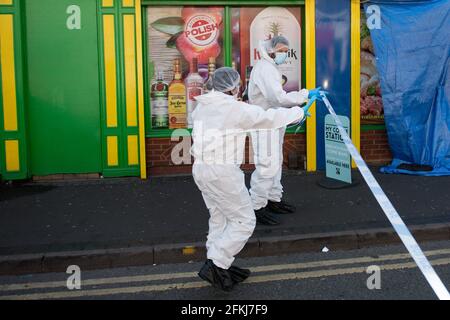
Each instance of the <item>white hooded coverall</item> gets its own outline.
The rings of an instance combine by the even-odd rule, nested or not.
[[[286,126],[284,126],[271,131],[252,131],[251,138],[254,155],[255,170],[251,178],[251,187],[250,192],[254,210],[260,209],[266,206],[268,201],[280,202],[282,197],[283,188],[281,184],[282,169],[283,163],[283,145]],[[257,62],[252,71],[249,84],[249,102],[253,105],[259,106],[265,110],[272,108],[299,106],[307,102],[309,91],[305,89],[288,93],[283,90],[282,83],[282,76],[278,69],[274,61],[268,54],[265,48],[264,42],[260,41],[260,47],[261,59]]]
[[[217,91],[213,91],[207,94],[197,97],[199,103],[193,113],[193,144],[191,152],[194,157],[193,174],[194,179],[202,195],[210,214],[209,229],[206,246],[208,259],[212,260],[216,266],[227,270],[234,261],[234,256],[240,252],[254,231],[256,220],[250,196],[245,184],[244,175],[240,168],[244,158],[245,140],[248,132],[255,129],[271,129],[280,128],[303,119],[304,113],[302,109],[298,107],[289,109],[272,109],[266,112],[261,107],[249,105],[235,100],[232,96]]]

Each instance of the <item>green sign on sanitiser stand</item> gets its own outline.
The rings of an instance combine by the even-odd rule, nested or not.
[[[326,175],[327,177],[351,184],[352,183],[351,172],[351,157],[343,141],[343,139],[335,122],[332,116],[329,113],[325,118],[325,145],[326,167]],[[339,117],[347,133],[349,132],[350,122],[348,117],[340,116]]]

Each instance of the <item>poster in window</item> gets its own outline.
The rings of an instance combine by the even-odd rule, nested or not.
[[[360,97],[361,119],[361,124],[384,124],[384,112],[379,74],[376,65],[376,58],[374,48],[368,27],[366,23],[366,18],[363,8],[361,11],[361,56],[360,79]]]
[[[290,7],[286,8],[280,7],[244,7],[242,8],[232,8],[232,15],[233,58],[243,80],[245,79],[248,66],[254,66],[261,57],[260,50],[260,41],[269,40],[278,35],[286,36],[290,43],[290,49],[285,63],[278,68],[283,76],[283,83],[284,89],[288,92],[300,89],[302,81],[301,76],[301,45],[302,41],[301,22],[301,9],[298,7]]]

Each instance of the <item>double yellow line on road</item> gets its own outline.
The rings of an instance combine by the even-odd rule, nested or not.
[[[333,260],[326,260],[301,263],[260,266],[251,268],[252,274],[259,273],[292,270],[303,270],[313,268],[327,268],[327,269],[270,274],[254,275],[244,283],[248,284],[292,280],[310,279],[324,277],[362,273],[366,272],[366,266],[352,266],[345,268],[329,269],[334,266],[353,265],[357,264],[378,263],[382,270],[390,270],[411,269],[416,267],[415,263],[411,261],[409,254],[392,254],[381,256],[377,258],[371,257],[363,257]],[[51,292],[14,294],[0,296],[0,300],[27,300],[81,298],[117,295],[118,294],[129,294],[146,293],[179,289],[189,289],[206,287],[210,285],[203,281],[193,281],[191,282],[177,282],[162,284],[139,286],[98,289],[86,289],[74,291],[55,291]],[[184,273],[176,273],[105,278],[82,280],[83,289],[90,286],[126,284],[181,279],[197,278],[197,272],[188,272]],[[55,281],[53,282],[42,282],[19,284],[0,285],[0,294],[13,291],[44,289],[65,288],[65,282]],[[435,266],[450,265],[450,256],[429,261]],[[427,251],[426,256],[430,257],[450,254],[450,249]],[[410,261],[387,264],[380,263],[406,259]]]

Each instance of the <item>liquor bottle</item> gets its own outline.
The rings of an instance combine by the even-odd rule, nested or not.
[[[238,101],[242,101],[242,96],[243,90],[242,85],[243,87],[243,82],[241,78],[240,81],[239,86]],[[233,68],[236,72],[237,70],[237,65],[235,61],[233,59],[232,64],[232,70]]]
[[[211,91],[213,86],[212,85],[212,76],[216,69],[216,61],[214,57],[210,57],[209,59],[208,70],[208,77],[205,83],[203,90],[204,94],[205,94]]]
[[[248,93],[249,89],[249,84],[251,72],[253,68],[252,66],[247,66],[246,69],[246,79],[245,77],[246,85],[245,90],[242,95],[242,101],[248,103],[249,101],[249,97]]]
[[[152,128],[169,128],[168,105],[168,93],[169,87],[167,83],[163,79],[163,72],[158,70],[156,81],[152,84],[151,89],[152,124]]]
[[[169,123],[169,129],[186,128],[186,89],[184,84],[182,80],[181,64],[179,59],[175,59],[173,68],[174,72],[174,77],[172,82],[170,83],[168,91],[168,101]]]
[[[198,72],[198,59],[193,57],[190,67],[190,72],[187,77],[185,81],[187,102],[187,120],[188,128],[192,128],[193,126],[192,114],[197,104],[195,97],[203,94],[203,89],[204,81]]]

